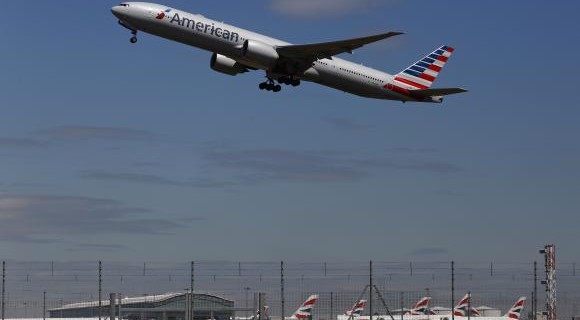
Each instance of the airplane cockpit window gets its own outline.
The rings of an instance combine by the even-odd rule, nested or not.
[[[120,3],[122,4],[118,4],[120,5],[118,6],[129,7],[129,4],[124,3]]]

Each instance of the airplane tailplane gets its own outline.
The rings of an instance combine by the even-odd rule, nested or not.
[[[394,78],[395,85],[410,90],[421,89],[419,90],[429,89],[454,51],[453,47],[447,46],[442,46],[431,53],[399,73]]]

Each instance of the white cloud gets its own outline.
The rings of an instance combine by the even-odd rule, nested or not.
[[[309,18],[325,16],[338,16],[347,14],[352,12],[355,10],[360,10],[372,7],[381,2],[378,0],[274,0],[272,4],[272,9],[281,14],[298,17],[305,17]]]

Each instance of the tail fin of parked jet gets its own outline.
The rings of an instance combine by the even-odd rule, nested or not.
[[[520,297],[512,307],[506,314],[505,317],[509,318],[510,319],[518,320],[520,316],[522,310],[523,310],[526,299],[526,297]]]
[[[312,309],[318,300],[318,295],[312,295],[308,297],[308,298],[294,313],[291,318],[296,319],[305,319],[311,316],[311,313]]]
[[[478,310],[473,307],[469,308],[471,296],[467,293],[459,302],[455,307],[453,311],[454,315],[457,316],[463,316],[467,317],[468,315],[468,308],[469,310],[469,315],[472,317],[476,317],[480,316],[480,314]]]
[[[408,312],[407,310],[406,314],[411,315],[424,315],[428,314],[428,309],[431,298],[432,297],[422,297]]]
[[[359,300],[351,309],[346,311],[346,315],[354,317],[358,317],[361,316],[366,304],[366,300]]]
[[[396,75],[394,79],[396,83],[395,85],[411,90],[420,90],[429,89],[452,54],[454,50],[451,46],[442,46]]]

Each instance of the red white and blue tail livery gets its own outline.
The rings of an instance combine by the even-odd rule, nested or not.
[[[404,314],[409,315],[428,315],[429,313],[429,305],[431,298],[432,297],[423,297],[409,310]]]
[[[308,297],[308,298],[294,313],[291,317],[293,319],[307,319],[311,316],[312,310],[319,298],[319,296],[317,295],[312,295]]]
[[[469,294],[466,294],[459,302],[454,309],[453,312],[455,316],[462,316],[467,317],[468,315],[468,309],[470,309],[469,316],[473,317],[477,317],[481,315],[480,314],[478,310],[473,307],[469,308],[471,298]]]
[[[394,84],[400,87],[410,90],[420,90],[429,89],[450,57],[454,50],[452,47],[446,46],[442,46],[398,74],[394,77]]]
[[[349,316],[356,317],[360,317],[362,314],[366,305],[366,300],[359,300],[351,309],[346,311],[346,315]]]
[[[526,297],[520,297],[512,307],[506,314],[505,317],[509,318],[510,319],[518,320],[524,307],[525,301],[526,301]]]
[[[404,96],[412,97],[418,101],[431,102],[442,102],[442,96],[459,93],[466,92],[466,90],[461,88],[431,88],[434,82],[454,51],[454,48],[447,46],[442,46],[428,55],[394,76],[392,82],[388,82],[383,88],[393,91]]]

